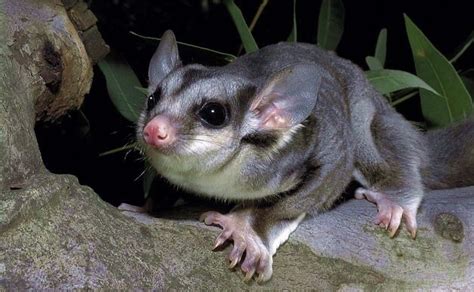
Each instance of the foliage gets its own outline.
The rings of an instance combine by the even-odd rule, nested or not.
[[[427,121],[434,126],[443,126],[470,115],[472,111],[472,99],[461,78],[452,64],[474,42],[472,33],[451,62],[439,52],[409,18],[405,16],[406,29],[415,62],[417,76],[407,72],[384,69],[387,50],[387,29],[382,29],[379,34],[373,56],[367,56],[366,59],[369,69],[366,73],[373,86],[388,98],[395,105],[400,103],[415,95],[413,90],[399,91],[409,88],[416,88],[420,89],[422,112]],[[143,103],[145,96],[135,89],[139,83],[131,68],[123,61],[105,59],[99,65],[106,77],[108,90],[114,104],[123,116],[131,121],[135,121]],[[329,50],[336,49],[343,33],[344,27],[344,7],[341,0],[323,0],[321,6],[318,25],[318,45]],[[232,0],[222,1],[230,14],[240,36],[243,46],[247,53],[257,50],[258,46],[240,10]],[[293,26],[287,41],[297,41],[296,6],[298,1],[294,0],[293,5]],[[184,43],[179,43],[205,50],[224,56],[229,62],[236,58],[233,55]],[[405,95],[391,94],[396,91]],[[153,38],[139,36],[149,39]]]
[[[287,39],[288,42],[297,42],[297,26],[296,9],[296,0],[293,0],[293,24],[292,29]]]
[[[380,31],[377,41],[374,56],[367,56],[366,58],[366,62],[370,70],[380,70],[384,68],[384,65],[386,57],[387,34],[387,29],[385,28]]]
[[[126,61],[113,54],[110,54],[102,60],[98,64],[106,79],[108,93],[112,101],[116,108],[125,118],[134,123],[136,122],[143,106],[143,101],[146,95],[136,88],[141,87],[141,83],[131,67],[126,62]]]
[[[433,94],[437,94],[437,92],[421,79],[414,75],[407,72],[396,70],[380,69],[375,70],[370,70],[366,72],[367,78],[378,91],[383,94],[388,94],[402,89],[409,88],[418,88],[426,90]]]
[[[344,28],[344,21],[345,13],[343,4],[341,0],[323,0],[321,6],[318,25],[317,44],[321,47],[328,50],[336,50],[342,36]]]
[[[436,126],[443,126],[456,121],[464,119],[472,113],[472,100],[458,73],[453,66],[431,43],[428,39],[414,23],[405,14],[405,24],[418,76],[424,80],[434,88],[438,93],[429,92],[423,89],[420,90],[421,104],[424,117],[432,124]]]
[[[223,2],[230,14],[242,40],[242,43],[247,53],[250,53],[258,50],[258,46],[254,39],[250,30],[246,23],[241,11],[235,4],[233,0],[224,0]]]

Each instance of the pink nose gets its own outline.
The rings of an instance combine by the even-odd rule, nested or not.
[[[146,124],[145,128],[143,133],[145,142],[150,145],[157,148],[167,147],[175,140],[176,136],[176,130],[167,116],[163,115],[158,115]]]

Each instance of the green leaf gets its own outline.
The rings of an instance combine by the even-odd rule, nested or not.
[[[130,66],[126,62],[126,61],[110,53],[106,58],[102,59],[98,64],[106,79],[107,89],[110,97],[117,110],[127,119],[132,122],[136,122],[144,105],[145,95],[135,88],[142,87],[136,75]]]
[[[231,16],[234,23],[237,29],[241,39],[246,52],[248,53],[253,52],[258,50],[258,47],[243,16],[241,11],[237,5],[235,4],[233,0],[223,0],[223,2]]]
[[[473,101],[474,103],[474,80],[468,78],[463,76],[464,77],[461,77],[464,84],[466,88],[470,94]]]
[[[415,64],[417,75],[421,78],[439,93],[439,95],[423,90],[420,91],[422,112],[426,120],[434,126],[444,126],[456,121],[460,120],[470,115],[473,109],[472,100],[461,79],[455,69],[451,64],[431,43],[419,28],[404,14],[406,28]]]
[[[318,29],[317,42],[318,46],[328,50],[336,50],[343,33],[344,27],[344,22],[345,12],[342,0],[323,0],[321,7],[319,16]]]
[[[149,89],[142,87],[137,87],[139,86],[135,87],[135,89],[136,89],[140,92],[146,97],[149,95],[148,90]]]
[[[376,58],[371,56],[367,56],[365,60],[370,70],[379,70],[383,69],[383,66],[379,60],[379,59]]]
[[[387,36],[387,29],[385,28],[380,31],[380,32],[378,36],[374,57],[379,61],[382,66],[382,68],[385,64],[386,56]]]
[[[288,42],[297,42],[297,30],[296,13],[296,0],[293,0],[293,25],[292,30],[290,33],[290,34],[287,39]]]
[[[381,70],[374,70],[366,71],[366,75],[368,79],[375,88],[382,94],[387,94],[399,90],[409,88],[422,88],[434,94],[438,93],[421,79],[413,74],[404,71],[383,69]]]

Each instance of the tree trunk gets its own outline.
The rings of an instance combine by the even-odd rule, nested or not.
[[[419,232],[416,240],[412,240],[404,230],[392,240],[385,232],[371,223],[376,213],[375,207],[364,201],[349,201],[322,215],[306,220],[280,249],[275,258],[273,279],[261,287],[254,283],[244,284],[241,273],[228,270],[223,252],[211,252],[210,248],[218,230],[196,222],[200,210],[174,210],[181,218],[153,218],[144,214],[121,212],[101,200],[90,188],[80,185],[74,176],[50,174],[43,165],[34,132],[34,122],[39,119],[53,119],[80,105],[91,84],[93,62],[106,52],[106,46],[100,41],[92,41],[90,36],[98,36],[94,18],[82,2],[70,1],[6,0],[2,5],[0,59],[0,289],[74,288],[215,289],[242,288],[297,289],[308,288],[320,290],[327,289],[466,289],[474,287],[474,188],[433,192],[427,195],[419,214]]]

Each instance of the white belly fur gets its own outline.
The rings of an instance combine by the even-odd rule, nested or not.
[[[165,157],[157,157],[156,159],[152,159],[152,163],[159,173],[166,178],[172,183],[189,191],[206,196],[228,200],[256,199],[275,194],[279,190],[273,190],[265,187],[255,190],[249,188],[242,178],[242,174],[241,163],[239,163],[239,158],[234,159],[224,167],[215,172],[209,173],[199,173],[191,168],[197,164],[191,158],[187,159],[185,163],[177,163],[177,161],[170,161]]]

